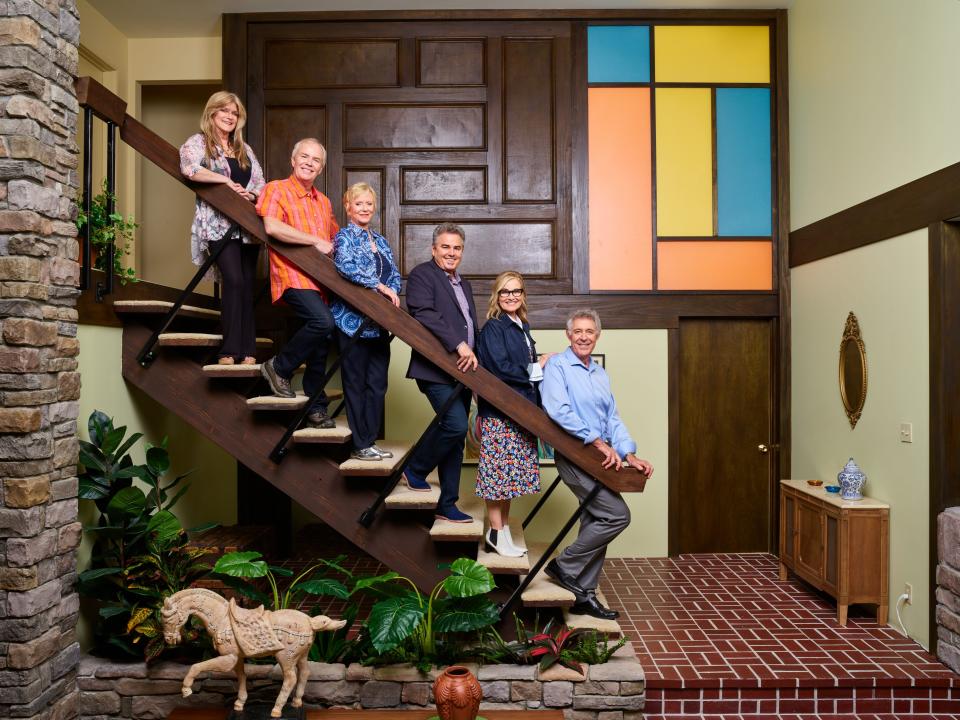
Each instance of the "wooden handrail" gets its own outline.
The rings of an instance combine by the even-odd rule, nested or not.
[[[90,77],[80,77],[76,83],[77,98],[81,106],[89,107],[100,117],[116,123],[122,140],[171,176],[188,187],[205,201],[269,247],[292,261],[307,274],[374,320],[447,373],[462,381],[465,385],[611,489],[618,492],[643,492],[646,480],[642,474],[631,468],[617,472],[601,468],[602,455],[595,448],[584,444],[564,431],[541,410],[482,368],[475,372],[461,373],[456,366],[456,353],[447,353],[430,331],[405,312],[396,308],[378,293],[370,292],[344,279],[337,271],[332,260],[312,248],[276,242],[266,234],[263,225],[252,204],[222,184],[206,184],[187,181],[180,172],[179,150],[125,112],[126,103]]]

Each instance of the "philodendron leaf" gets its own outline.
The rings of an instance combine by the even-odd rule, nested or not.
[[[266,562],[261,559],[261,553],[254,551],[239,551],[226,554],[216,561],[213,572],[232,576],[250,578],[266,576],[269,570]]]
[[[459,558],[451,564],[451,575],[443,581],[443,588],[451,597],[465,598],[488,593],[495,588],[495,583],[492,575],[486,567],[477,561],[467,558]]]
[[[112,518],[118,517],[129,518],[136,518],[142,513],[145,507],[146,499],[144,493],[137,487],[131,486],[122,489],[115,494],[108,504],[107,509],[107,514]]]
[[[374,604],[366,623],[368,628],[371,642],[376,650],[381,654],[393,649],[410,636],[423,619],[425,614],[425,608],[421,606],[418,598],[412,595],[386,599]]]
[[[495,604],[488,597],[447,598],[435,605],[435,614],[433,628],[435,632],[468,632],[492,625],[499,621],[499,613]]]
[[[321,596],[333,596],[342,599],[348,599],[349,593],[343,584],[331,578],[315,578],[298,584],[296,588],[309,594]]]

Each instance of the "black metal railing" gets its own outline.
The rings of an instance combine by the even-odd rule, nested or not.
[[[240,228],[237,224],[232,224],[218,242],[212,243],[213,248],[193,277],[174,302],[172,307],[166,314],[156,330],[151,335],[137,356],[137,362],[144,367],[148,367],[156,357],[154,350],[160,335],[166,331],[172,323],[182,306],[195,288],[201,281],[228,244],[226,240]]]
[[[95,190],[93,186],[93,109],[85,106],[83,116],[83,148],[84,158],[82,196],[82,207],[87,220],[82,229],[83,250],[81,260],[80,289],[85,290],[91,286],[92,270],[95,264],[92,239],[92,209]],[[109,223],[116,210],[116,123],[106,120],[106,132],[106,185],[105,220]],[[95,301],[102,302],[105,296],[111,294],[114,288],[114,271],[115,243],[112,238],[107,244],[99,249],[99,253],[105,276],[104,282],[98,281],[95,291]]]
[[[289,451],[287,444],[294,433],[301,425],[316,403],[324,393],[327,385],[342,363],[344,351],[359,340],[363,331],[374,322],[367,317],[361,324],[355,333],[340,350],[340,354],[326,371],[318,387],[311,395],[304,406],[297,411],[293,420],[287,427],[284,433],[269,455],[270,459],[276,463],[280,463]],[[342,401],[334,413],[339,414],[343,406]],[[388,341],[392,341],[393,337],[391,334]]]
[[[453,391],[437,411],[427,427],[407,454],[404,462],[398,464],[396,468],[387,479],[374,502],[358,517],[358,523],[367,529],[371,526],[379,509],[395,488],[406,468],[406,464],[410,457],[414,456],[425,440],[439,424],[442,418],[461,395],[465,387],[462,382],[456,382]]]

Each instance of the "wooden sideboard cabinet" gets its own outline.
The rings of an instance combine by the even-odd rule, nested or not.
[[[886,624],[888,611],[889,504],[866,497],[858,501],[845,501],[819,487],[810,486],[806,480],[784,479],[780,485],[780,579],[785,580],[789,571],[835,598],[838,604],[837,614],[839,625],[846,625],[848,605],[861,603],[877,605],[877,623]]]

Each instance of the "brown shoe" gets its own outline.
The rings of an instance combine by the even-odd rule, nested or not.
[[[276,396],[286,398],[292,398],[297,397],[290,387],[290,381],[278,375],[274,367],[274,362],[275,358],[271,358],[266,362],[262,364],[260,369],[262,377],[266,380],[272,392]]]

